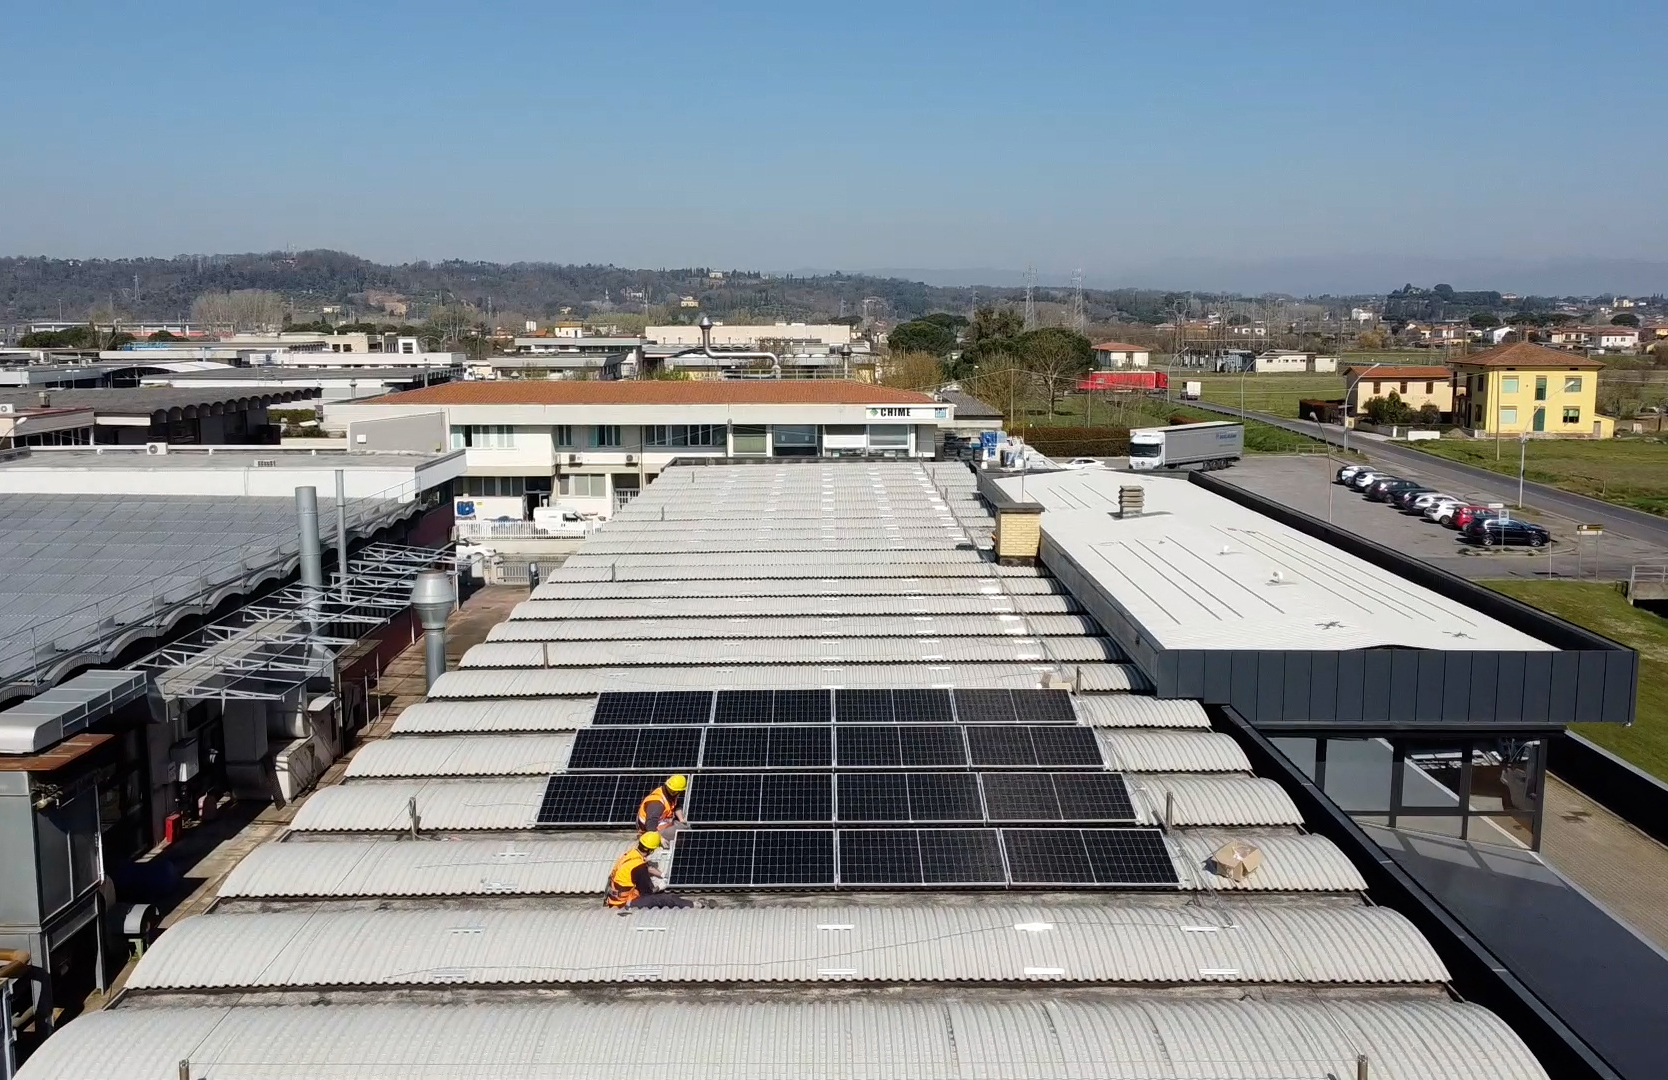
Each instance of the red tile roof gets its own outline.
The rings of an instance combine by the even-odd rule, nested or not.
[[[1414,380],[1448,380],[1452,374],[1449,368],[1438,366],[1385,366],[1356,365],[1352,364],[1345,368],[1345,373],[1358,372],[1369,381],[1405,379]]]
[[[507,380],[454,382],[368,399],[360,404],[516,405],[912,405],[936,403],[928,394],[845,380],[770,380],[628,380],[606,381],[557,380]]]
[[[1097,351],[1142,352],[1151,352],[1150,348],[1146,346],[1113,341],[1109,341],[1093,345],[1092,350]]]
[[[1521,342],[1499,347],[1480,353],[1453,360],[1454,366],[1471,368],[1603,368],[1603,363],[1580,355],[1527,342]]]

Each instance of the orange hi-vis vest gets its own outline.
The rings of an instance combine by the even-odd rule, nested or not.
[[[639,833],[650,831],[673,816],[675,805],[674,797],[663,783],[644,797],[638,808],[636,820]],[[663,809],[660,817],[654,825],[649,824],[649,808],[652,803],[659,803]]]
[[[610,874],[605,902],[606,906],[613,908],[625,907],[641,895],[633,880],[633,875],[637,868],[646,864],[648,860],[644,853],[634,845],[617,860]]]

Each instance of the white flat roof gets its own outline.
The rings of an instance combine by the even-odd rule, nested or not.
[[[1152,639],[1165,649],[1330,650],[1395,647],[1460,651],[1553,651],[1554,647],[1464,605],[1180,478],[1108,471],[1052,473],[997,481],[1007,492],[1043,504],[1041,527],[1046,541],[1070,556]],[[1145,512],[1138,517],[1117,518],[1119,487],[1131,483],[1145,488]]]

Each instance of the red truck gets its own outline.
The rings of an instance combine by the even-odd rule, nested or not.
[[[1134,393],[1164,392],[1168,390],[1168,378],[1166,373],[1147,370],[1129,370],[1111,371],[1092,371],[1078,382],[1077,390],[1090,392],[1103,391]]]

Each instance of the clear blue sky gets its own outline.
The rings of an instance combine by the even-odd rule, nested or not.
[[[1111,3],[588,3],[479,0],[475,3],[6,1],[6,106],[15,148],[1,181],[0,252],[90,256],[333,247],[384,260],[451,257],[767,268],[1042,268],[1045,278],[1083,267],[1095,281],[1216,273],[1225,265],[1330,267],[1370,276],[1437,259],[1460,265],[1575,259],[1662,259],[1668,237],[1668,79],[1658,49],[1668,37],[1668,3]]]

